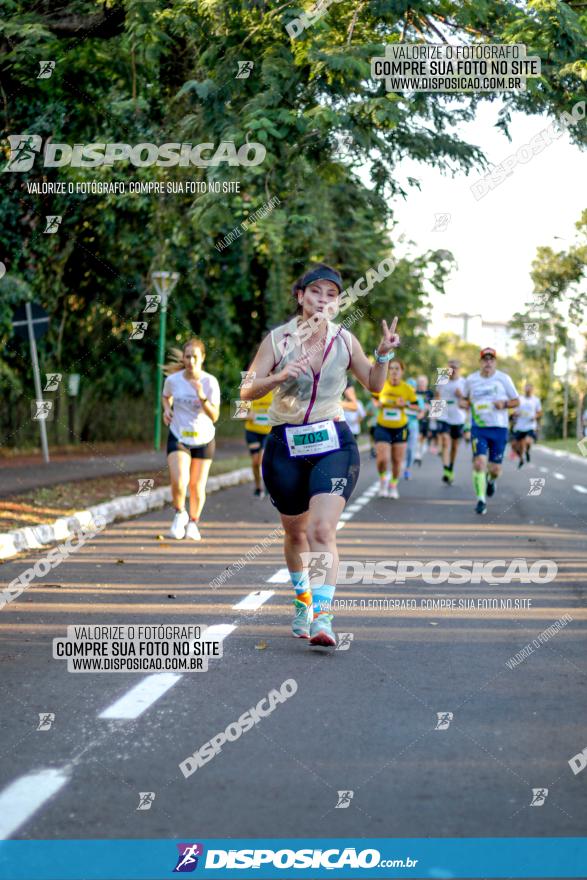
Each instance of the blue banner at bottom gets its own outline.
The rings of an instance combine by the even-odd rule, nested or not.
[[[199,878],[267,880],[333,878],[435,878],[441,880],[456,878],[587,878],[587,838],[434,838],[399,839],[385,838],[363,839],[195,839],[189,840],[136,839],[120,840],[11,840],[0,843],[0,880],[163,880],[184,874]]]

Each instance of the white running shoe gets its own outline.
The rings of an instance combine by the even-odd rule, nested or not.
[[[380,483],[378,491],[378,496],[376,497],[383,498],[387,498],[389,497],[389,493],[387,484],[383,483]]]
[[[202,538],[196,522],[190,521],[187,526],[185,537],[199,542]]]
[[[392,499],[399,499],[399,493],[397,485],[390,485],[389,490],[389,495],[388,497]]]
[[[169,537],[177,539],[184,539],[186,532],[186,527],[189,521],[189,514],[184,510],[176,513],[169,531]]]

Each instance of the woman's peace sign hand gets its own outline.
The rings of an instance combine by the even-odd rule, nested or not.
[[[383,356],[400,345],[400,338],[396,331],[398,321],[398,317],[396,315],[388,328],[388,326],[385,320],[382,320],[382,338],[378,348],[378,353]]]

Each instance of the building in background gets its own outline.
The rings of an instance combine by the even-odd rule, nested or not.
[[[449,332],[455,334],[464,341],[484,347],[489,346],[495,348],[499,355],[505,356],[514,355],[516,351],[517,342],[514,338],[512,331],[507,322],[495,321],[484,321],[481,314],[464,312],[456,314],[446,312],[438,325],[435,321],[434,330],[436,334]]]

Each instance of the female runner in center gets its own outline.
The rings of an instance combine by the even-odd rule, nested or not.
[[[279,512],[285,533],[284,554],[296,595],[292,632],[295,637],[309,639],[311,645],[336,646],[331,611],[338,567],[336,531],[339,518],[359,476],[360,458],[355,440],[344,419],[341,398],[347,383],[348,369],[369,392],[381,392],[387,375],[388,363],[400,341],[396,332],[397,316],[389,326],[382,320],[383,335],[375,354],[376,363],[371,365],[355,335],[330,320],[342,304],[342,280],[339,273],[325,264],[317,264],[295,282],[292,291],[297,307],[297,316],[274,330],[263,340],[249,369],[251,378],[241,390],[241,399],[254,400],[274,391],[269,414],[270,433],[263,458],[263,478],[272,502]],[[320,585],[311,583],[307,571],[310,557],[324,560]]]

